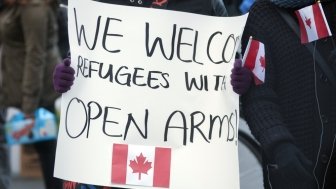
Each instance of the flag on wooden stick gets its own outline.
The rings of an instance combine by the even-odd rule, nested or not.
[[[265,82],[265,71],[266,67],[265,54],[265,49],[264,44],[250,37],[248,44],[243,57],[243,66],[251,70],[254,76],[254,80],[256,85],[259,85]]]
[[[315,4],[305,7],[299,10],[295,11],[296,14],[299,22],[301,34],[301,43],[303,44],[307,43],[323,38],[327,37],[332,35],[327,21],[323,10],[320,3],[315,3]]]

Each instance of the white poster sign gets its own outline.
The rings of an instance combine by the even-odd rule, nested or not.
[[[71,66],[76,70],[74,86],[62,96],[61,115],[54,175],[61,179],[96,185],[143,189],[148,188],[197,189],[216,188],[239,189],[238,143],[239,97],[232,90],[230,83],[230,74],[247,16],[226,18],[200,15],[173,11],[113,5],[85,0],[69,1],[69,34],[71,50]]]

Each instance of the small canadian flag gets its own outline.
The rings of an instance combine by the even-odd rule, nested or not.
[[[308,6],[296,11],[295,12],[299,21],[300,28],[301,32],[301,43],[303,44],[307,43],[323,38],[327,37],[332,35],[327,21],[323,10],[320,3],[315,3],[315,4]]]
[[[171,149],[169,148],[156,147],[152,146],[147,146],[120,144],[113,144],[112,165],[112,175],[111,179],[112,183],[129,185],[148,186],[158,187],[169,188],[170,179],[171,157]]]
[[[265,70],[266,66],[265,57],[265,49],[264,44],[250,37],[247,47],[244,54],[243,61],[243,66],[249,69],[253,72],[255,84],[258,85],[264,83],[265,79]]]

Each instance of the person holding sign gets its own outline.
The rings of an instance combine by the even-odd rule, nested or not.
[[[34,113],[40,106],[53,112],[55,100],[60,96],[53,89],[51,76],[54,67],[60,60],[60,56],[57,44],[57,25],[55,12],[58,5],[57,0],[4,0],[4,6],[1,11],[0,22],[0,39],[2,47],[1,64],[1,68],[2,84],[0,89],[2,98],[0,104],[6,108],[13,107],[20,109],[23,113],[25,118],[33,121],[28,126],[20,131],[18,137],[26,136],[30,133],[35,121]],[[53,172],[56,148],[56,139],[47,141],[37,142],[33,144],[39,156],[44,180],[45,188],[50,189],[57,189],[61,188],[61,184],[60,180],[53,177]]]
[[[146,7],[164,9],[181,11],[199,14],[215,16],[227,16],[227,14],[223,1],[219,0],[187,0],[183,1],[169,0],[98,0],[98,2],[108,3],[112,4],[133,6],[142,7]],[[67,92],[71,87],[75,78],[74,76],[75,72],[73,68],[69,66],[71,63],[71,57],[64,59],[62,63],[58,64],[54,70],[54,79],[53,81],[55,90],[60,93]],[[86,187],[85,184],[76,183],[72,182],[64,182],[63,187],[67,189],[73,188],[77,188]],[[96,186],[91,186],[91,185],[87,188],[106,188],[108,187]]]
[[[324,0],[317,2],[313,0],[259,0],[252,6],[242,40],[242,49],[244,53],[254,52],[254,58],[247,58],[243,65],[252,65],[253,70],[259,63],[265,70],[264,81],[253,84],[242,97],[243,112],[247,122],[253,134],[260,143],[263,151],[263,163],[264,185],[266,189],[329,189],[336,188],[336,156],[335,152],[336,130],[336,87],[334,82],[336,67],[335,47],[336,23],[336,1]],[[253,48],[252,46],[264,47],[264,54],[260,53],[260,48]],[[253,71],[253,77],[257,77],[259,72]],[[323,69],[325,65],[328,69]]]

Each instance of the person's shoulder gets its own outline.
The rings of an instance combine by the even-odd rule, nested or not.
[[[249,11],[249,19],[256,19],[260,21],[271,21],[276,17],[278,17],[278,13],[276,5],[275,5],[268,0],[257,0],[251,7]]]
[[[256,12],[261,12],[259,11],[266,12],[273,12],[273,10],[277,7],[271,2],[269,1],[271,0],[258,0],[254,2],[251,7],[249,12],[251,13]]]
[[[273,34],[274,31],[276,31],[275,27],[277,27],[279,22],[280,22],[280,17],[276,10],[276,6],[269,1],[271,0],[257,0],[251,7],[249,11],[248,19],[245,27],[244,34],[243,38],[246,39],[243,41],[247,42],[249,37],[252,36],[259,40],[264,42],[269,36]]]
[[[275,4],[270,1],[272,0],[256,0],[252,5],[251,7],[266,7],[264,8],[268,7],[271,8],[275,6]]]

